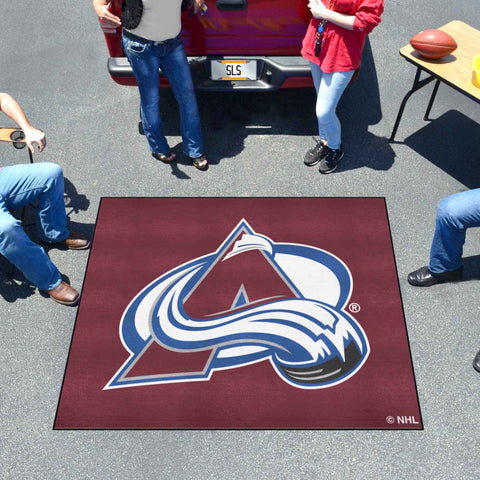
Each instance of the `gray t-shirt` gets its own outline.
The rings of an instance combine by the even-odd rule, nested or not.
[[[174,38],[180,33],[181,27],[181,4],[182,0],[143,0],[143,13],[140,23],[137,28],[129,30],[131,33],[152,41],[163,41]]]

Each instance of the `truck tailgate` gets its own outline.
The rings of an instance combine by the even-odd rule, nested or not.
[[[311,17],[306,0],[220,0],[216,1],[210,0],[208,4],[208,12],[204,15],[184,16],[182,34],[187,55],[298,55],[308,22]]]

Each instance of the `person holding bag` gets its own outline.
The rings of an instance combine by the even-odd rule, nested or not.
[[[345,89],[360,66],[362,52],[366,37],[380,22],[384,7],[384,0],[310,0],[308,6],[313,14],[302,44],[301,55],[310,61],[313,79],[317,94],[316,111],[318,122],[320,141],[305,155],[304,162],[308,167],[319,163],[319,173],[326,174],[333,172],[344,155],[344,150],[341,141],[341,125],[336,113],[338,103]]]
[[[189,65],[180,35],[182,0],[123,0],[121,18],[111,13],[108,7],[113,0],[93,0],[93,6],[99,18],[108,25],[123,26],[122,46],[137,80],[140,96],[143,129],[153,156],[163,162],[168,163],[174,161],[175,155],[170,149],[167,140],[163,134],[159,103],[160,97],[159,68],[168,80],[179,106],[180,122],[184,153],[197,169],[204,170],[209,166],[204,151],[198,108]],[[204,7],[204,0],[191,0],[194,14]]]

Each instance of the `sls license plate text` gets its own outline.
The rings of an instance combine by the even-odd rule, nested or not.
[[[256,80],[257,65],[255,60],[211,60],[211,76],[212,80]]]

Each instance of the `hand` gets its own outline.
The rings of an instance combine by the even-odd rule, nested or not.
[[[329,12],[328,8],[320,1],[322,0],[310,0],[308,7],[310,10],[314,18],[322,20],[324,19],[326,20]]]
[[[28,147],[33,154],[34,152],[34,144],[38,144],[38,152],[42,152],[46,145],[46,140],[45,133],[40,130],[30,126],[23,129],[25,136],[25,141]]]
[[[121,25],[121,22],[120,18],[110,12],[109,7],[110,4],[100,3],[102,2],[98,0],[94,0],[93,5],[96,13],[99,18],[105,25],[110,26],[116,27]]]
[[[201,12],[205,3],[205,0],[193,0],[194,15],[195,14],[197,14],[200,10]]]

